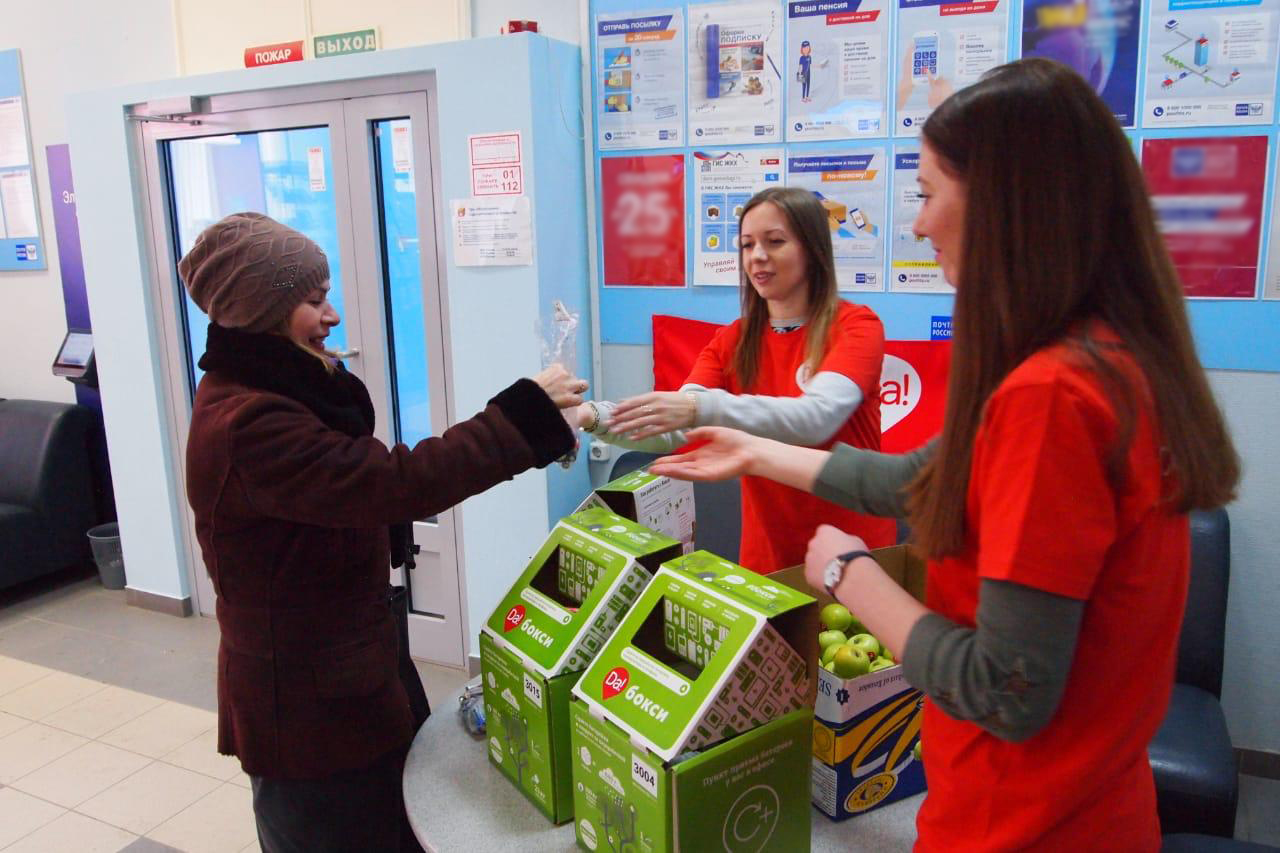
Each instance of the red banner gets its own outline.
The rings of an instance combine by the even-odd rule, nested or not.
[[[685,286],[684,155],[667,155],[601,158],[602,210],[605,285],[652,286]]]
[[[950,341],[887,341],[880,388],[881,408],[882,449],[887,452],[902,453],[918,447],[940,432],[945,408],[947,378],[950,358]],[[665,315],[653,315],[653,332],[654,389],[661,391],[677,390],[684,382],[698,354],[712,338],[721,325]]]
[[[1160,229],[1188,297],[1253,298],[1256,293],[1268,141],[1266,136],[1146,139],[1143,143],[1142,164]]]

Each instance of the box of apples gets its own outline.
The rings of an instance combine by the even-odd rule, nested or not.
[[[906,683],[893,651],[884,648],[844,606],[819,592],[822,628],[819,634],[820,662],[813,737],[812,794],[814,804],[832,819],[842,820],[925,790],[919,735],[923,694]],[[875,550],[876,559],[892,578],[919,600],[923,600],[926,565],[918,554],[905,545]]]

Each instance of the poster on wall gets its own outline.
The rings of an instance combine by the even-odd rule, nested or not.
[[[674,9],[633,13],[622,16],[597,15],[596,46],[595,108],[599,117],[597,128],[599,149],[664,147],[682,144],[685,105],[683,11]]]
[[[685,263],[684,182],[684,156],[680,154],[601,158],[600,163],[602,200],[601,207],[605,286],[651,286],[682,287],[686,285]]]
[[[1273,191],[1271,218],[1271,231],[1269,245],[1269,254],[1263,290],[1263,298],[1270,300],[1280,300],[1280,192]],[[1276,167],[1280,169],[1280,151],[1277,151]]]
[[[849,291],[882,291],[885,235],[889,230],[885,214],[887,177],[886,156],[884,149],[854,149],[788,158],[787,181],[789,186],[810,189],[827,211],[834,253],[838,288]]]
[[[892,239],[889,289],[893,292],[934,293],[952,293],[955,289],[946,281],[930,241],[915,236],[912,226],[924,202],[917,181],[919,169],[919,150],[900,148],[895,151],[892,197]]]
[[[889,17],[884,0],[811,0],[788,3],[787,68],[787,140],[796,141],[885,136],[887,124],[886,87],[886,50],[889,38]]]
[[[1142,0],[1023,0],[1022,56],[1056,60],[1071,67],[1092,86],[1124,127],[1134,127]]]
[[[783,60],[783,24],[780,5],[755,3],[689,7],[688,72],[689,132],[692,144],[721,143],[735,144],[780,142],[783,94],[782,75],[779,65]]]
[[[773,186],[782,186],[783,152],[779,149],[753,149],[734,152],[693,151],[693,161],[697,218],[695,226],[694,285],[724,285],[737,286],[739,282],[738,228],[742,209],[755,193]]]
[[[40,224],[26,114],[26,106],[19,50],[0,51],[0,271],[36,270],[47,268],[40,232]]]
[[[1263,136],[1207,138],[1144,139],[1141,159],[1158,225],[1188,297],[1252,299],[1256,294],[1268,147],[1268,138]]]
[[[920,128],[931,112],[953,92],[974,83],[987,71],[1005,62],[1007,57],[1008,3],[1001,0],[898,0],[897,83],[895,98],[896,133],[901,136],[918,136]]]
[[[1145,75],[1144,127],[1269,124],[1273,121],[1280,18],[1280,0],[1152,0]]]

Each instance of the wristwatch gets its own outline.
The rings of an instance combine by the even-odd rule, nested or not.
[[[835,597],[835,589],[842,579],[847,565],[859,557],[874,557],[871,553],[865,550],[856,550],[838,555],[831,560],[824,569],[824,583],[826,591],[830,596]]]

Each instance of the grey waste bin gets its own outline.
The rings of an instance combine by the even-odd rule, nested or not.
[[[93,527],[87,533],[91,546],[94,559],[98,569],[103,586],[108,589],[123,589],[125,585],[125,571],[118,524],[114,522]]]

